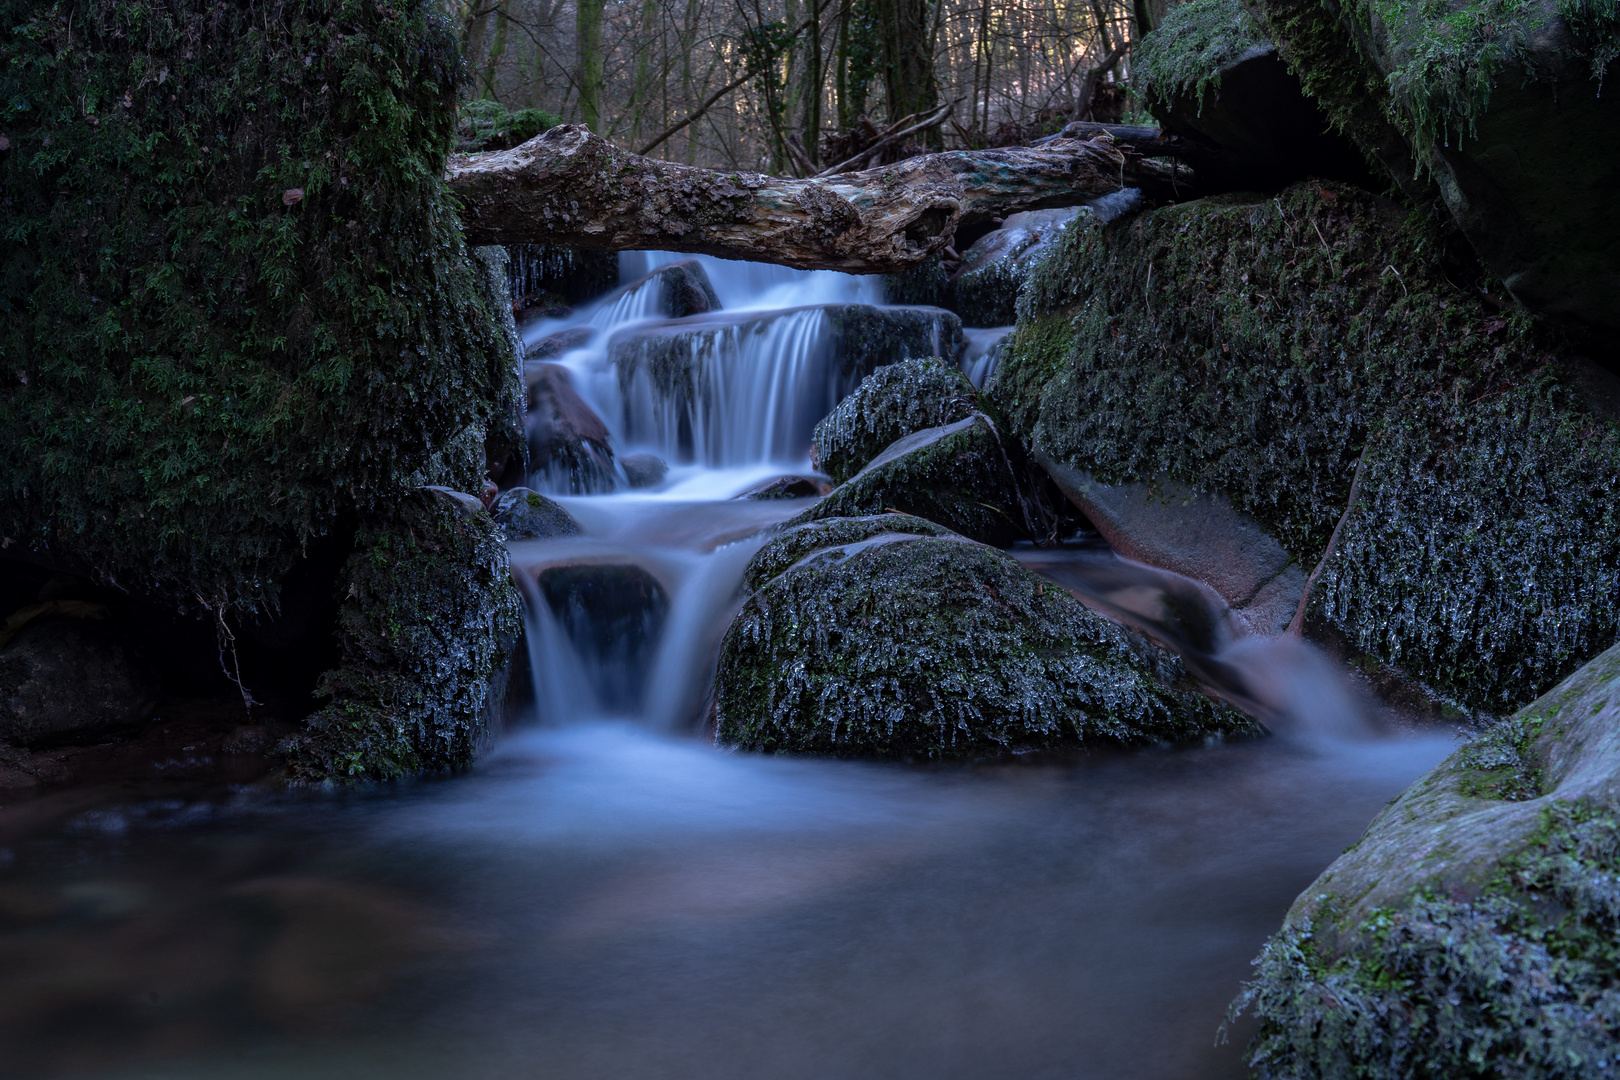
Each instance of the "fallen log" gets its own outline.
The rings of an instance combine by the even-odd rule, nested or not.
[[[888,273],[909,269],[949,244],[958,225],[987,221],[1020,211],[1074,204],[1121,189],[1124,155],[1107,140],[1057,140],[1046,145],[924,155],[879,168],[810,179],[791,179],[746,172],[720,172],[633,155],[576,125],[562,125],[507,151],[451,157],[446,180],[462,201],[466,236],[472,244],[538,243],[593,250],[665,250],[857,273]]]

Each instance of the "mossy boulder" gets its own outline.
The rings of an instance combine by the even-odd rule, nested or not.
[[[978,394],[959,369],[935,356],[900,361],[877,369],[814,428],[811,461],[838,485],[848,480],[896,440],[915,432],[961,420],[979,410]]]
[[[337,666],[323,675],[316,691],[329,702],[306,721],[304,731],[283,746],[293,780],[383,779],[466,767],[486,741],[502,696],[509,658],[521,628],[521,603],[510,575],[506,549],[495,521],[473,497],[427,489],[411,493],[360,529],[339,580],[341,657]]]
[[[1108,226],[1068,231],[1038,268],[1021,300],[1021,320],[986,391],[1030,449],[1109,484],[1174,482],[1222,497],[1264,526],[1303,568],[1315,567],[1342,517],[1342,536],[1312,595],[1309,628],[1332,635],[1473,707],[1501,713],[1523,705],[1613,642],[1620,625],[1620,513],[1609,493],[1620,466],[1620,432],[1591,388],[1603,380],[1521,316],[1498,311],[1448,282],[1433,235],[1396,208],[1345,185],[1306,184],[1272,198],[1226,196],[1168,207]],[[1358,467],[1363,473],[1355,506],[1348,499]]]
[[[975,411],[964,419],[909,434],[895,441],[854,476],[793,521],[799,522],[880,514],[891,510],[926,518],[983,543],[1006,546],[1024,539],[1047,539],[1056,529],[1050,502],[1042,502],[1018,464],[1017,451],[986,415]]]
[[[123,627],[85,611],[90,617],[55,617],[45,614],[15,628],[10,622],[0,633],[0,743],[28,746],[79,741],[113,727],[144,721],[156,706],[162,686],[156,668]]]
[[[761,549],[746,572],[754,590],[724,637],[716,679],[717,740],[749,749],[868,757],[949,758],[1035,749],[1175,740],[1250,730],[1250,723],[1189,687],[1179,660],[1089,611],[1058,587],[1028,572],[1007,555],[898,514],[842,520],[793,527]]]
[[[1396,0],[1353,0],[1338,5],[1312,0],[1254,0],[1251,6],[1259,24],[1333,121],[1388,167],[1391,177],[1413,196],[1437,195],[1482,258],[1518,301],[1532,311],[1576,319],[1610,330],[1620,327],[1620,206],[1613,197],[1620,156],[1613,133],[1620,128],[1620,98],[1602,92],[1607,67],[1620,53],[1620,6],[1584,0],[1458,0],[1448,3],[1411,4]]]
[[[1248,1056],[1260,1078],[1507,1077],[1611,1077],[1620,1065],[1620,698],[1620,646],[1601,655],[1537,702],[1463,747],[1379,815],[1362,839],[1306,889],[1264,951],[1237,1007],[1252,1009],[1262,1023]]]
[[[216,628],[243,630],[275,619],[284,585],[306,565],[305,552],[357,542],[363,551],[427,541],[398,508],[423,483],[480,490],[488,467],[522,454],[515,423],[522,405],[503,260],[469,252],[442,171],[455,138],[459,62],[455,29],[439,4],[296,0],[274,5],[188,0],[136,4],[0,1],[0,181],[7,225],[0,243],[0,431],[0,536],[11,553],[69,569],[135,595],[146,608],[205,607],[205,659],[218,666]],[[431,691],[393,693],[442,659],[401,653],[402,671],[331,679],[329,718],[348,712],[413,735],[336,737],[325,720],[317,751],[299,758],[301,774],[381,775],[464,762],[487,690],[482,661],[457,667],[481,649],[472,623],[440,620],[431,641],[445,656]],[[440,604],[430,580],[398,571],[385,603],[426,613]],[[330,630],[352,665],[378,663],[362,612]],[[501,577],[457,603],[496,608],[511,599]],[[484,565],[475,561],[434,571],[469,587]]]
[[[1133,56],[1134,89],[1143,105],[1158,118],[1165,132],[1187,138],[1193,152],[1188,161],[1195,175],[1195,191],[1206,193],[1236,190],[1277,190],[1302,179],[1315,176],[1369,183],[1374,175],[1359,149],[1345,136],[1331,129],[1326,113],[1308,96],[1241,0],[1195,0],[1172,8],[1161,25],[1143,38]]]

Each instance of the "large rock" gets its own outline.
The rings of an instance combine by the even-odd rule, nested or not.
[[[1027,309],[986,392],[1030,449],[1106,485],[1181,485],[1188,493],[1218,496],[1264,528],[1304,572],[1316,567],[1342,519],[1339,542],[1312,593],[1306,627],[1412,676],[1469,708],[1501,713],[1520,707],[1613,642],[1620,627],[1620,521],[1609,493],[1620,466],[1620,436],[1586,364],[1557,354],[1527,321],[1504,316],[1452,284],[1404,211],[1349,187],[1312,183],[1267,199],[1227,196],[1167,207],[1113,225],[1067,232],[1023,294]]]
[[[625,286],[614,302],[634,307],[642,314],[672,319],[721,311],[721,303],[701,263],[694,259],[684,259],[660,267],[637,281]]]
[[[1363,838],[1302,893],[1257,962],[1257,976],[1240,999],[1262,1022],[1249,1056],[1258,1076],[1269,1080],[1385,1076],[1560,1078],[1613,1076],[1620,1061],[1620,706],[1620,646],[1601,655],[1544,697],[1459,750],[1382,812]]]
[[[569,370],[555,363],[527,364],[528,400],[527,436],[531,474],[547,491],[576,495],[613,491],[618,485],[618,472],[607,426],[575,388]]]
[[[1374,177],[1368,161],[1349,138],[1332,130],[1326,114],[1306,93],[1241,0],[1196,0],[1172,8],[1162,24],[1139,43],[1132,59],[1137,91],[1166,134],[1185,137],[1194,152],[1188,160],[1194,179],[1190,189],[1201,194],[1238,190],[1275,191],[1307,177],[1338,179],[1368,185]]]
[[[1620,203],[1613,197],[1620,166],[1620,97],[1604,91],[1604,70],[1620,50],[1620,20],[1609,5],[1540,0],[1473,8],[1452,4],[1412,5],[1356,0],[1330,6],[1311,0],[1253,0],[1258,22],[1332,119],[1382,162],[1409,193],[1436,191],[1479,255],[1518,301],[1532,311],[1578,320],[1609,330],[1620,328]]]
[[[640,702],[669,611],[669,594],[657,578],[644,567],[630,563],[573,562],[546,566],[535,571],[537,590],[576,653],[600,705],[614,712],[632,712]]]
[[[148,718],[158,701],[162,687],[156,670],[119,625],[99,620],[46,617],[27,623],[0,652],[0,739],[24,746],[81,741],[112,727],[135,723]]]
[[[915,432],[959,421],[979,410],[978,393],[955,366],[933,357],[899,361],[876,370],[814,427],[811,461],[838,485],[848,480],[895,441]]]
[[[791,529],[759,551],[747,573],[755,590],[725,636],[716,677],[717,739],[751,749],[858,756],[940,758],[1054,747],[1178,739],[1251,729],[1247,721],[1189,688],[1179,661],[1082,607],[1064,591],[1026,571],[1006,555],[959,537],[937,534],[937,527],[897,514],[822,522]]]

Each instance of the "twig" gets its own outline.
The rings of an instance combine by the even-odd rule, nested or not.
[[[942,123],[954,109],[960,99],[949,102],[928,118],[904,130],[887,135],[855,156],[817,174],[817,178],[835,175],[879,150],[907,136]]]
[[[1297,637],[1302,637],[1306,613],[1312,590],[1337,546],[1343,529],[1356,504],[1369,449],[1365,447],[1358,460],[1345,510],[1336,525],[1321,558],[1307,580],[1295,614],[1285,633]]]

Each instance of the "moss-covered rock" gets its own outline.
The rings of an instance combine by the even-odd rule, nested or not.
[[[844,483],[898,439],[915,432],[961,420],[978,410],[978,394],[959,369],[935,356],[897,362],[878,369],[870,375],[827,416],[815,426],[811,451],[812,462],[837,484]]]
[[[1412,4],[1399,0],[1254,0],[1251,10],[1305,86],[1345,131],[1381,160],[1410,195],[1424,194],[1414,176],[1433,177],[1432,187],[1475,248],[1518,301],[1533,311],[1568,316],[1610,329],[1620,327],[1620,210],[1612,196],[1620,155],[1612,134],[1620,125],[1620,100],[1602,93],[1605,70],[1620,51],[1620,7],[1606,0],[1486,0]],[[1578,153],[1549,151],[1549,147],[1581,147]]]
[[[958,537],[913,534],[933,529],[899,514],[819,523],[788,530],[758,552],[746,575],[756,588],[725,635],[716,680],[717,739],[759,750],[881,757],[942,758],[1054,747],[1137,743],[1249,730],[1247,721],[1188,687],[1179,661],[1082,607],[1064,591],[1023,569],[1009,556]]]
[[[1133,56],[1134,91],[1167,132],[1187,139],[1197,192],[1276,190],[1306,177],[1326,177],[1368,184],[1374,178],[1367,159],[1343,134],[1332,131],[1325,112],[1307,96],[1241,0],[1193,0],[1172,9],[1162,24],[1139,42]]]
[[[1029,488],[1017,465],[1017,449],[1004,440],[996,426],[985,414],[974,412],[962,420],[909,434],[893,443],[855,475],[793,521],[797,522],[871,515],[891,510],[926,518],[980,542],[1002,546],[1026,539],[1048,539],[1055,527],[1050,511]]]
[[[528,108],[514,110],[491,98],[462,102],[458,116],[456,150],[461,153],[472,153],[510,149],[561,123],[559,116],[540,109]]]
[[[1558,359],[1525,318],[1498,312],[1448,282],[1427,232],[1381,201],[1345,186],[1309,184],[1270,199],[1229,196],[1169,207],[1109,227],[1071,230],[1038,268],[1021,301],[1021,320],[986,391],[1031,449],[1111,484],[1170,480],[1220,495],[1267,527],[1304,568],[1315,566],[1341,516],[1346,527],[1312,597],[1312,625],[1336,629],[1362,650],[1475,707],[1506,711],[1524,704],[1614,641],[1620,622],[1620,514],[1608,492],[1620,465],[1620,433],[1585,389],[1578,361]],[[1352,480],[1363,460],[1359,500],[1345,517]]]
[[[1257,976],[1235,1006],[1256,1012],[1262,1029],[1249,1049],[1251,1064],[1261,1078],[1505,1077],[1522,1078],[1606,1078],[1620,1069],[1620,739],[1620,653],[1620,646],[1603,654],[1543,698],[1458,751],[1382,813],[1364,837],[1301,895],[1257,962]]]
[[[342,655],[338,666],[323,675],[316,691],[330,702],[306,721],[305,731],[282,746],[296,781],[378,779],[466,767],[488,736],[490,720],[501,698],[508,659],[521,627],[521,603],[511,579],[506,549],[496,524],[474,498],[425,489],[408,495],[360,529],[339,582]]]
[[[0,156],[8,228],[0,242],[0,361],[9,387],[0,400],[0,530],[11,542],[80,558],[118,583],[254,609],[274,601],[274,581],[340,516],[393,500],[440,447],[494,413],[510,368],[509,343],[484,300],[441,172],[453,136],[458,63],[454,30],[434,4],[383,6],[340,0],[281,3],[270,18],[259,5],[176,0],[140,5],[11,2],[0,8],[0,121],[10,145]]]
[[[144,610],[206,607],[205,659],[218,665],[214,634],[280,625],[279,602],[315,550],[344,549],[358,526],[362,551],[432,542],[398,508],[415,485],[440,484],[480,491],[487,471],[521,457],[520,398],[504,263],[498,252],[469,253],[442,173],[456,133],[456,31],[438,3],[375,4],[344,0],[40,3],[0,0],[0,181],[7,229],[0,241],[0,431],[0,535],[11,552],[84,573],[135,595]],[[474,623],[440,621],[427,639],[442,655],[400,654],[401,671],[388,677],[380,666],[327,681],[334,698],[299,774],[384,775],[463,762],[477,726],[485,672],[443,677],[430,691],[405,692],[424,670],[483,655]],[[363,614],[349,609],[337,632],[349,672],[381,663]],[[386,602],[426,611],[437,603],[400,579]],[[482,572],[473,547],[460,567],[436,562],[434,581]],[[337,714],[368,717],[352,737],[333,734]],[[499,606],[503,591],[470,590],[459,603]]]

